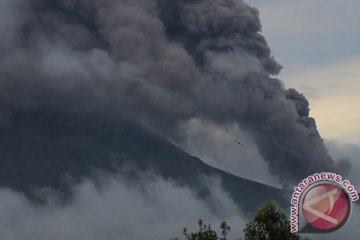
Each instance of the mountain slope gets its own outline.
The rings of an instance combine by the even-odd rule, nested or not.
[[[0,180],[1,184],[14,190],[24,192],[29,198],[34,198],[34,191],[46,187],[52,188],[69,195],[68,186],[62,179],[67,176],[77,180],[91,175],[95,168],[107,171],[116,171],[116,166],[126,162],[130,162],[136,165],[141,169],[153,169],[166,179],[174,180],[182,184],[198,189],[207,190],[201,184],[200,178],[204,175],[217,176],[221,178],[224,187],[232,196],[237,203],[246,209],[252,211],[265,200],[272,199],[284,204],[282,197],[282,190],[235,176],[207,165],[199,159],[190,155],[138,123],[122,118],[111,118],[117,120],[104,120],[109,119],[101,116],[91,116],[83,117],[51,113],[24,113],[13,115],[10,121],[4,122],[0,128]],[[198,191],[202,194],[206,194],[206,191]]]

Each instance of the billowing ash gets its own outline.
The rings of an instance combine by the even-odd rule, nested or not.
[[[55,110],[66,113],[70,112],[80,114],[111,111],[115,114],[128,114],[152,127],[164,135],[182,137],[177,127],[181,123],[193,118],[204,119],[224,126],[236,123],[252,133],[262,155],[268,163],[271,173],[278,175],[283,183],[292,182],[316,171],[328,170],[344,173],[351,168],[347,160],[336,162],[330,158],[316,127],[315,120],[309,117],[309,104],[305,97],[293,89],[286,90],[280,80],[272,77],[280,72],[281,66],[274,60],[264,37],[260,34],[261,26],[258,11],[239,0],[61,0],[56,1],[44,0],[3,0],[0,5],[0,105],[3,117],[22,111],[44,111]]]

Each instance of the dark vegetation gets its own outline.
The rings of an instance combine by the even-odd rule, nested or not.
[[[285,213],[272,202],[268,202],[260,208],[255,216],[248,222],[243,230],[244,236],[244,240],[310,240],[309,238],[298,235],[290,232],[290,227],[289,220]],[[224,220],[220,225],[220,229],[221,231],[219,235],[209,224],[205,224],[201,218],[198,222],[199,227],[198,231],[194,232],[188,233],[185,227],[183,233],[185,240],[229,240],[227,237],[231,229]],[[241,238],[237,239],[241,240]]]

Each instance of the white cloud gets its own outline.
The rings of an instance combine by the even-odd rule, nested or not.
[[[233,227],[232,235],[234,239],[241,235],[243,224],[238,208],[229,196],[222,189],[218,181],[214,180],[208,180],[213,191],[208,199],[208,204],[199,198],[189,188],[177,186],[173,183],[158,178],[154,179],[147,176],[143,178],[140,184],[134,184],[120,177],[114,178],[108,178],[99,186],[88,180],[75,187],[75,196],[72,202],[63,206],[52,203],[42,206],[33,206],[21,195],[5,189],[0,189],[0,239],[13,240],[64,240],[96,240],[100,239],[115,240],[123,239],[132,240],[166,240],[176,237],[181,237],[183,227],[187,227],[191,230],[195,230],[197,220],[202,217],[206,223],[211,223],[214,228],[219,225],[222,220],[227,220],[229,225]]]

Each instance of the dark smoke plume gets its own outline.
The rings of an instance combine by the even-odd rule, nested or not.
[[[177,129],[178,124],[193,118],[201,118],[224,126],[235,123],[252,132],[262,155],[268,163],[271,173],[278,175],[284,183],[296,181],[315,171],[333,171],[345,174],[350,167],[348,161],[336,162],[330,158],[316,127],[315,120],[309,116],[309,104],[305,97],[293,89],[286,90],[280,80],[272,77],[280,72],[281,67],[274,59],[264,37],[260,34],[261,28],[258,11],[239,0],[60,0],[56,1],[44,0],[3,0],[1,4],[0,38],[0,100],[1,116],[9,116],[19,111],[46,111],[56,109],[60,112],[83,114],[94,112],[112,111],[116,114],[128,114],[154,128],[168,137],[178,137],[182,134]]]

